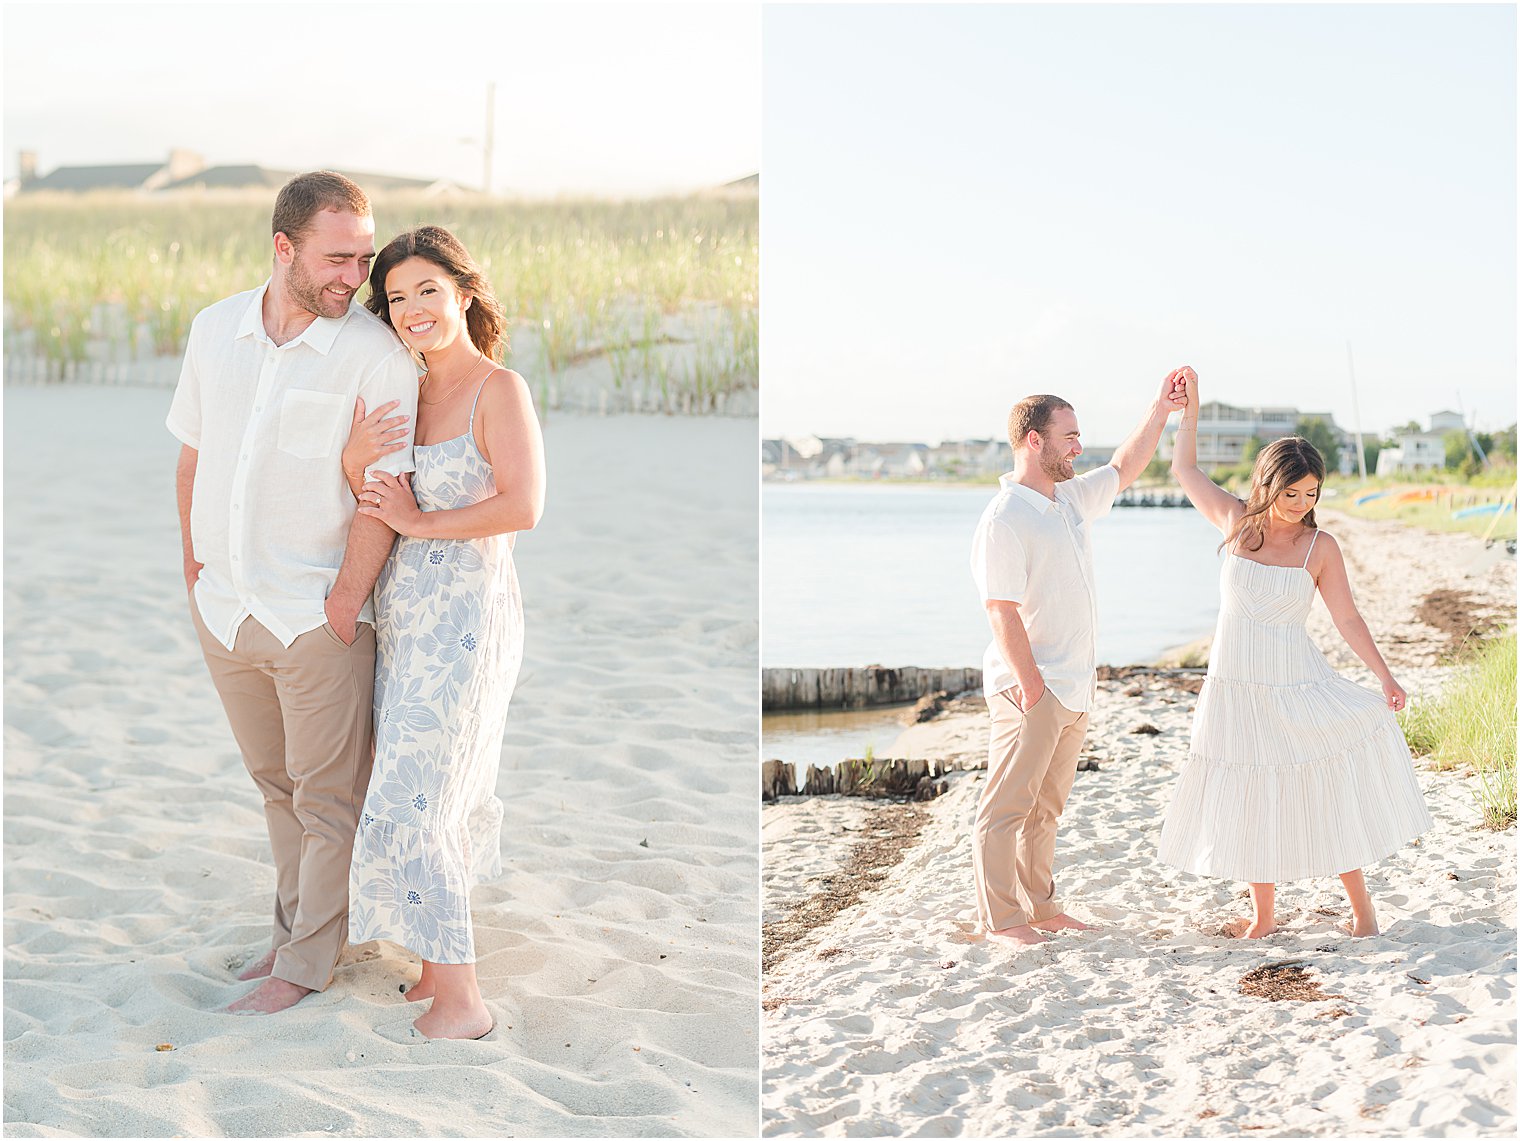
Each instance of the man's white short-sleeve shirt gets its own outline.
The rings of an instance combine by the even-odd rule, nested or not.
[[[358,396],[370,411],[392,398],[401,401],[393,415],[407,415],[415,425],[419,373],[404,347],[386,323],[355,302],[341,318],[317,318],[301,335],[277,347],[265,330],[261,311],[268,283],[228,298],[203,309],[193,320],[182,371],[165,424],[179,440],[198,451],[190,521],[194,558],[204,565],[193,594],[208,631],[231,650],[242,621],[251,614],[285,644],[326,622],[325,603],[341,565],[356,504],[342,471],[341,456]],[[410,433],[406,448],[382,458],[374,467],[396,474],[413,470]],[[358,617],[373,623],[373,606],[367,600]]]
[[[1015,601],[1046,685],[1063,706],[1074,712],[1089,711],[1096,693],[1096,601],[1089,524],[1108,513],[1119,490],[1119,472],[1107,464],[1056,485],[1054,501],[1015,481],[1011,473],[1000,477],[1000,490],[983,512],[973,539],[971,564],[981,600]],[[994,639],[984,655],[984,692],[988,698],[1018,684]]]

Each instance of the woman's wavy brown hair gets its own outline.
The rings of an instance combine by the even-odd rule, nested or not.
[[[1312,443],[1302,437],[1289,436],[1275,440],[1263,447],[1256,457],[1244,514],[1218,549],[1223,549],[1239,541],[1248,550],[1259,551],[1265,543],[1267,512],[1271,505],[1287,487],[1311,475],[1317,480],[1316,501],[1324,482],[1326,469],[1322,456]],[[1318,529],[1312,508],[1301,521],[1308,529]]]
[[[451,232],[441,226],[425,225],[398,235],[383,248],[375,259],[369,279],[370,294],[365,303],[369,310],[391,325],[384,281],[391,269],[410,258],[417,257],[436,265],[450,276],[461,293],[473,298],[465,314],[468,335],[476,347],[489,358],[498,360],[497,352],[507,344],[503,310],[489,282],[466,249]]]

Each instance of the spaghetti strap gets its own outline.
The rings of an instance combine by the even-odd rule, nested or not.
[[[474,423],[476,410],[480,396],[486,384],[496,371],[499,371],[501,366],[497,365],[487,372],[477,389],[472,406],[469,424],[469,432],[473,437],[474,429]]]
[[[1317,539],[1319,532],[1317,527],[1311,537],[1311,541],[1302,567],[1306,569],[1314,544]]]

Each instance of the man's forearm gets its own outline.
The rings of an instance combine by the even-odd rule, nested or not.
[[[350,528],[343,562],[329,597],[329,604],[344,613],[356,616],[372,592],[382,567],[390,553],[396,537],[394,532],[380,520],[356,513]]]
[[[1001,603],[988,605],[988,615],[998,651],[1015,676],[1021,690],[1027,694],[1044,681],[1036,663],[1024,624],[1015,603]]]
[[[1129,486],[1142,473],[1154,454],[1172,408],[1163,401],[1157,400],[1152,404],[1146,417],[1115,452],[1112,463],[1119,473],[1121,490]]]
[[[194,559],[191,519],[194,481],[198,463],[198,450],[184,445],[181,450],[176,470],[176,496],[181,532],[185,576],[188,588],[194,584],[193,570],[197,575],[201,566]]]

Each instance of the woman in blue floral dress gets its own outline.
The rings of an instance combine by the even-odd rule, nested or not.
[[[414,1024],[427,1037],[479,1038],[494,1025],[476,980],[468,891],[477,879],[499,875],[502,805],[494,792],[507,711],[523,650],[522,608],[512,557],[514,533],[534,527],[542,513],[545,480],[540,428],[523,378],[493,361],[502,339],[503,315],[488,283],[461,244],[445,228],[426,226],[398,236],[378,254],[371,274],[369,308],[389,323],[427,370],[420,386],[411,478],[378,473],[362,484],[364,469],[380,455],[404,446],[405,427],[387,405],[366,416],[360,407],[343,463],[361,512],[382,519],[400,536],[376,587],[375,763],[354,846],[350,883],[350,941],[385,939],[401,944],[423,959],[421,979],[407,993],[409,1000],[433,1000]]]

